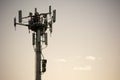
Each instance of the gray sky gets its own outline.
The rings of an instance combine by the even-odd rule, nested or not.
[[[52,4],[52,8],[57,10],[57,22],[54,24],[52,37],[49,37],[49,41],[48,46],[47,48],[43,50],[43,53],[48,60],[47,68],[47,72],[43,75],[43,80],[99,80],[119,80],[120,78],[119,73],[120,75],[120,68],[119,70],[120,64],[120,1],[118,0],[0,0],[0,25],[1,23],[0,30],[0,80],[35,80],[35,55],[32,44],[32,37],[31,35],[32,31],[29,35],[27,28],[23,26],[17,26],[17,31],[14,30],[14,27],[13,18],[18,16],[17,14],[18,10],[22,9],[24,17],[25,16],[27,16],[29,12],[34,12],[34,8],[36,8],[37,6],[39,12],[48,12],[48,6]]]

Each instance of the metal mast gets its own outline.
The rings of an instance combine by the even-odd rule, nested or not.
[[[47,13],[43,13],[39,14],[37,11],[37,8],[35,8],[35,10],[34,15],[31,11],[29,14],[29,16],[23,17],[22,16],[22,10],[19,10],[18,13],[18,22],[16,22],[16,18],[14,18],[14,25],[16,30],[16,25],[20,25],[27,26],[29,30],[29,32],[31,31],[33,32],[32,35],[33,33],[32,38],[33,39],[32,42],[33,46],[35,46],[36,58],[36,80],[42,80],[41,77],[42,73],[46,72],[46,66],[47,60],[43,58],[45,57],[42,58],[42,47],[43,45],[47,46],[48,45],[47,38],[47,30],[51,31],[49,32],[52,33],[52,25],[55,21],[56,23],[56,10],[53,10],[53,12],[51,12],[51,6],[49,6],[49,12]],[[28,23],[27,24],[23,23],[24,18],[25,19],[28,19]],[[42,44],[43,43],[45,44]]]

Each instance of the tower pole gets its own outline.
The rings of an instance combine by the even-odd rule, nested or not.
[[[41,37],[40,33],[41,33],[39,28],[36,32],[36,80],[41,80]]]

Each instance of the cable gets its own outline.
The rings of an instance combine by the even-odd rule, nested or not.
[[[41,52],[41,54],[44,60],[44,56]]]
[[[46,48],[47,48],[47,44],[46,46],[42,48],[42,50]]]
[[[36,50],[35,46],[33,46],[34,52],[36,52]]]
[[[36,53],[36,47],[35,49],[33,45],[34,52]],[[42,52],[41,53],[43,60],[44,58],[44,56]]]

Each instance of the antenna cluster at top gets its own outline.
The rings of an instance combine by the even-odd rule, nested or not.
[[[54,22],[55,24],[56,20],[56,10],[51,11],[53,10],[51,10],[51,6],[49,6],[49,11],[46,13],[40,13],[36,10],[38,9],[36,7],[34,13],[30,12],[29,11],[29,15],[24,17],[22,15],[22,10],[19,10],[18,13],[18,21],[16,21],[16,16],[14,19],[14,26],[16,30],[16,25],[18,25],[27,26],[30,33],[30,31],[33,31],[33,45],[35,45],[36,41],[36,37],[35,33],[37,33],[37,30],[40,30],[40,36],[42,37],[42,41],[41,42],[46,44],[44,45],[48,45],[47,39],[48,41],[47,37],[47,33],[46,30],[47,30],[51,31],[49,32],[52,33],[52,26]],[[27,18],[27,23],[26,21]]]
[[[56,22],[56,10],[51,11],[51,6],[49,6],[49,12],[47,13],[39,13],[37,12],[37,8],[35,8],[35,12],[34,13],[30,12],[29,11],[29,15],[25,17],[22,16],[22,10],[19,10],[18,13],[18,22],[16,22],[16,16],[14,19],[14,26],[16,29],[16,25],[20,25],[27,26],[29,30],[30,32],[30,30],[36,32],[39,28],[41,32],[41,35],[43,35],[46,31],[48,28],[51,34],[52,32],[52,24]],[[28,19],[28,22],[26,23],[23,21],[26,19]]]

